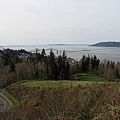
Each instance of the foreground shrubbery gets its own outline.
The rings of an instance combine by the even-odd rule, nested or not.
[[[119,120],[120,118],[120,84],[118,83],[109,83],[104,84],[98,84],[83,86],[79,85],[78,87],[66,88],[59,87],[57,88],[37,88],[21,86],[20,84],[16,84],[8,87],[7,91],[19,101],[20,101],[20,107],[16,109],[13,109],[5,113],[1,113],[1,118],[5,119],[6,120],[18,120],[16,119],[23,120],[77,120],[75,119],[82,120]]]

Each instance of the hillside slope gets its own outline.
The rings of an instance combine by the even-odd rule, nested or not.
[[[102,119],[109,120],[116,120],[120,118],[120,101],[119,103],[120,97],[120,84],[116,83],[108,83],[104,84],[98,84],[83,86],[80,85],[76,87],[64,88],[63,87],[59,88],[50,88],[28,87],[24,86],[21,84],[16,84],[12,85],[7,88],[7,91],[20,102],[20,108],[16,109],[12,111],[12,110],[5,114],[5,116],[6,116],[13,119],[17,119],[24,118],[29,120],[30,119],[39,119],[44,120],[44,119],[48,120],[52,119],[57,120],[61,120],[65,119],[72,120],[80,119],[91,120],[104,120]],[[2,114],[1,112],[0,115]],[[4,114],[3,117],[4,119]]]
[[[105,47],[120,47],[120,42],[101,42],[91,45],[92,46]]]

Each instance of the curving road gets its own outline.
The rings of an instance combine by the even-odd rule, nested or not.
[[[8,111],[11,107],[11,103],[4,95],[3,96],[1,92],[0,95],[0,112],[4,111]]]
[[[5,105],[4,101],[0,98],[0,111],[4,110],[5,106]]]

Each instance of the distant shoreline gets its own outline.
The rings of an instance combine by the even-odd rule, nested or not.
[[[26,47],[29,46],[27,47],[32,46],[80,46],[84,45],[85,46],[89,46],[89,44],[40,44],[38,45],[4,45],[0,46],[1,47],[19,47],[24,46]]]
[[[100,42],[92,45],[90,46],[103,47],[120,47],[120,42],[113,42],[109,41],[111,42]]]

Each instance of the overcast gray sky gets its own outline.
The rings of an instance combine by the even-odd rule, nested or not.
[[[50,44],[65,43],[74,44],[72,43],[79,44],[90,44],[102,41],[116,41],[120,42],[120,0],[0,0],[0,45],[28,45],[32,44],[36,45],[41,44]]]

